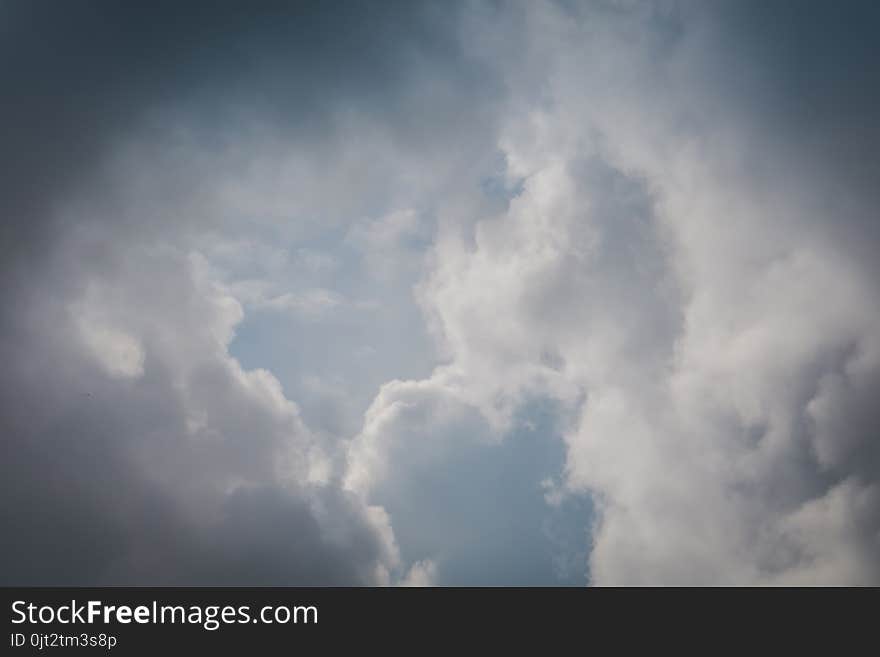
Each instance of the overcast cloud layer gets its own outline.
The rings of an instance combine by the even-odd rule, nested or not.
[[[878,11],[873,3],[605,1],[584,2],[259,3],[220,3],[0,2],[0,249],[0,431],[3,440],[0,579],[5,584],[880,584],[880,220]]]

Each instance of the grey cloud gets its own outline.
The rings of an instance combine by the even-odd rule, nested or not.
[[[174,252],[149,256],[116,245],[114,265],[101,261],[94,270],[70,261],[56,273],[80,282],[80,289],[67,289],[62,305],[53,297],[58,287],[50,279],[37,288],[43,292],[19,307],[21,334],[3,346],[5,360],[3,432],[11,457],[4,460],[4,514],[9,540],[4,542],[4,581],[11,584],[186,583],[342,584],[382,582],[378,567],[395,568],[394,544],[356,499],[341,493],[331,480],[311,481],[310,468],[329,454],[300,421],[296,407],[283,397],[278,383],[268,372],[244,372],[225,350],[240,311],[234,301],[200,281],[191,261]],[[144,352],[143,368],[119,368],[118,360],[105,360],[106,350],[87,348],[89,330],[102,342],[125,334]]]
[[[17,246],[4,255],[6,266],[39,254],[40,239],[50,239],[51,202],[65,190],[69,191],[93,171],[105,150],[158,108],[171,105],[198,113],[204,139],[213,139],[236,123],[242,112],[256,108],[276,122],[291,124],[301,134],[320,133],[338,102],[344,99],[347,109],[382,116],[424,63],[441,60],[444,71],[457,69],[458,83],[468,83],[468,68],[455,62],[454,13],[428,5],[354,2],[338,13],[317,2],[266,2],[246,7],[234,2],[188,3],[157,2],[146,6],[126,6],[98,0],[70,5],[47,2],[13,2],[4,4],[2,123],[6,146],[2,163],[5,205],[4,244]],[[402,129],[421,130],[418,105],[396,115]]]
[[[733,3],[719,7],[687,2],[483,3],[351,3],[332,11],[323,3],[153,3],[149,4],[12,2],[0,7],[2,266],[0,412],[3,440],[4,583],[358,583],[472,581],[493,540],[457,552],[457,542],[495,505],[518,499],[535,527],[544,507],[509,480],[463,513],[443,494],[456,485],[476,497],[484,481],[564,447],[553,497],[590,495],[594,504],[576,519],[593,532],[589,568],[595,583],[873,583],[878,579],[878,339],[877,103],[874,3]],[[321,324],[261,317],[263,298],[305,300],[313,289],[377,312],[338,312]],[[553,400],[555,421],[539,431],[549,452],[519,447],[518,423],[534,398]],[[509,555],[523,574],[537,562],[529,550]],[[302,266],[295,253],[310,253],[331,266]],[[503,535],[509,514],[491,518]]]
[[[272,374],[259,370],[243,371],[227,350],[242,313],[236,301],[199,278],[200,261],[186,256],[209,232],[260,214],[277,221],[270,196],[290,180],[249,179],[240,191],[228,184],[250,165],[255,148],[275,153],[262,161],[288,157],[273,139],[304,151],[299,192],[311,191],[304,213],[323,211],[329,194],[312,191],[319,167],[339,164],[332,142],[340,120],[384,123],[392,113],[400,124],[379,146],[401,139],[417,146],[428,126],[456,118],[437,109],[450,98],[449,85],[467,82],[468,68],[455,64],[454,12],[411,3],[350,3],[341,13],[318,3],[263,3],[258,9],[235,3],[156,3],[144,8],[97,2],[66,5],[39,3],[4,3],[2,127],[7,137],[2,157],[4,310],[0,318],[5,362],[2,389],[3,438],[12,456],[4,462],[4,514],[10,539],[4,543],[3,580],[8,583],[206,583],[345,584],[386,582],[397,563],[393,537],[381,511],[340,490],[334,474],[334,444],[310,432]],[[433,85],[411,92],[425,67],[434,67]],[[369,205],[367,184],[349,197]],[[338,193],[338,209],[329,219],[352,212]],[[286,208],[291,224],[303,219]]]

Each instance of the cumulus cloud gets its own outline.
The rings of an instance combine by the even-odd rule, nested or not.
[[[245,128],[232,140],[246,155],[196,143],[206,133],[189,112],[219,104],[256,112],[258,124],[278,126],[266,109],[212,79],[215,64],[235,87],[244,67],[278,81],[300,52],[320,51],[271,97],[270,104],[296,110],[279,129],[292,140],[304,142],[317,107],[338,96],[331,83],[308,78],[319,60],[328,63],[328,81],[358,63],[389,71],[401,61],[359,30],[376,18],[382,30],[395,28],[367,8],[350,8],[365,20],[360,25],[330,24],[339,39],[287,39],[324,23],[329,16],[316,8],[270,5],[251,11],[225,4],[184,11],[159,4],[146,13],[93,2],[73,9],[24,2],[3,7],[17,35],[4,41],[5,62],[26,62],[12,77],[13,103],[4,103],[2,121],[17,140],[4,154],[4,245],[17,245],[4,261],[3,357],[3,437],[11,457],[3,460],[4,518],[3,581],[12,584],[378,584],[389,583],[398,567],[397,548],[385,513],[342,489],[333,438],[311,430],[272,372],[243,366],[228,351],[245,313],[234,289],[209,259],[212,245],[236,243],[251,225],[265,226],[285,215],[308,227],[304,214],[319,206],[331,220],[347,207],[330,208],[327,194],[278,196],[291,179],[315,191],[316,169],[263,144],[261,153]],[[313,288],[257,298],[257,303],[311,314],[338,303],[339,293]],[[279,41],[261,44],[272,24],[286,26]],[[401,25],[417,26],[418,16],[400,12]],[[275,178],[266,176],[267,165],[284,161]],[[281,257],[261,275],[276,273],[286,260]],[[297,102],[305,83],[311,107]],[[206,66],[203,46],[219,58]],[[258,249],[272,238],[257,235]],[[34,45],[52,43],[52,53]]]
[[[341,13],[307,5],[122,8],[97,1],[72,10],[38,2],[4,4],[2,52],[12,98],[0,108],[11,142],[1,155],[3,204],[0,332],[4,504],[3,581],[8,583],[405,584],[533,582],[537,552],[566,544],[558,563],[581,559],[596,584],[863,584],[880,582],[880,448],[877,440],[880,357],[876,97],[871,5],[838,12],[810,4],[794,16],[756,2],[721,8],[686,2],[547,2],[518,4],[353,3]],[[552,525],[563,516],[576,532]]]
[[[498,65],[513,92],[500,138],[509,178],[521,188],[504,212],[478,220],[472,232],[440,234],[421,298],[451,361],[418,387],[429,390],[456,371],[454,393],[480,409],[496,431],[504,433],[512,410],[537,391],[564,402],[576,415],[565,432],[567,489],[591,494],[597,505],[589,572],[594,583],[760,583],[863,584],[877,581],[880,522],[875,503],[878,487],[876,419],[862,401],[875,396],[880,332],[876,270],[870,263],[850,257],[849,230],[873,238],[873,225],[863,223],[877,200],[855,181],[844,181],[791,146],[775,142],[773,108],[751,106],[754,96],[738,97],[735,92],[758,89],[762,79],[738,79],[731,87],[718,80],[726,62],[705,55],[724,34],[717,17],[691,8],[613,7],[600,5],[574,14],[552,5],[530,6],[519,27],[524,62],[542,61],[537,73],[502,60]],[[395,402],[388,402],[369,417],[391,414]],[[545,103],[533,102],[538,84]],[[371,444],[369,428],[359,440]],[[813,126],[834,132],[834,124]]]
[[[323,443],[303,425],[297,406],[286,398],[276,377],[264,370],[243,370],[227,349],[242,312],[238,303],[205,278],[200,258],[168,250],[151,253],[115,245],[112,263],[104,262],[97,271],[74,261],[60,265],[58,274],[77,283],[69,287],[67,307],[52,298],[53,281],[19,310],[30,335],[18,338],[17,349],[28,348],[27,360],[8,352],[9,376],[18,380],[19,409],[7,408],[4,417],[14,457],[4,464],[5,485],[10,494],[4,513],[12,538],[4,552],[5,579],[12,583],[283,583],[384,583],[396,565],[396,548],[382,516],[341,491],[332,479],[332,446]],[[89,314],[94,307],[104,313],[96,320]]]

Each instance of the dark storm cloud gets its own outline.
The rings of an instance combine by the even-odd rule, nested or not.
[[[172,104],[200,112],[200,124],[222,129],[225,113],[243,104],[309,135],[324,120],[325,112],[342,99],[369,112],[395,93],[418,57],[455,59],[447,33],[451,13],[405,3],[248,3],[12,2],[0,8],[0,94],[2,233],[2,396],[4,548],[2,581],[9,584],[147,583],[346,583],[373,582],[375,565],[388,562],[387,546],[359,504],[331,486],[303,492],[295,484],[279,483],[270,466],[304,430],[301,426],[271,427],[273,415],[249,406],[247,387],[228,373],[223,354],[208,357],[191,385],[228,399],[229,408],[250,418],[242,425],[233,415],[220,422],[221,441],[199,446],[187,437],[186,412],[172,382],[181,374],[161,362],[148,338],[141,345],[147,374],[133,386],[106,379],[76,347],[77,327],[65,307],[87,289],[89,282],[125,275],[119,264],[144,225],[118,232],[125,211],[84,219],[104,241],[70,244],[71,226],[60,219],[59,206],[82,189],[99,184],[103,157],[154,108]],[[172,323],[185,336],[205,317],[186,317],[199,295],[191,291],[168,305],[153,306],[155,321]],[[141,285],[186,291],[190,274],[177,262],[164,264],[171,277],[147,270],[122,295],[135,295]],[[328,521],[319,526],[314,514],[320,508],[343,528],[327,539]],[[221,507],[183,512],[187,500],[198,507],[204,496],[222,501]],[[230,476],[250,481],[227,495],[216,484]]]
[[[4,267],[34,256],[42,239],[49,239],[48,216],[53,200],[87,176],[105,147],[132,127],[137,118],[162,102],[210,98],[198,106],[203,122],[219,119],[232,100],[241,97],[293,121],[319,121],[328,102],[340,96],[363,105],[392,93],[415,56],[456,57],[448,34],[450,13],[408,3],[354,2],[335,8],[319,2],[162,2],[139,4],[92,1],[69,3],[41,2],[7,2],[2,9],[0,128],[4,145],[0,167],[2,178]]]

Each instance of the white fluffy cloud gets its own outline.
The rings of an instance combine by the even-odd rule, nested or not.
[[[496,431],[504,432],[513,410],[530,394],[543,393],[575,409],[576,417],[566,432],[568,490],[589,492],[599,505],[589,569],[594,583],[774,583],[857,584],[877,581],[880,526],[875,413],[870,407],[880,373],[880,291],[871,269],[847,257],[847,245],[826,227],[851,218],[825,215],[823,195],[841,193],[789,152],[782,152],[744,104],[725,97],[700,58],[714,27],[695,12],[674,40],[657,39],[651,12],[590,12],[578,22],[554,6],[532,4],[520,34],[526,62],[541,61],[540,83],[515,61],[498,64],[513,91],[500,138],[509,178],[522,187],[505,212],[480,219],[471,231],[441,231],[420,297],[451,360],[428,380],[404,385],[424,391],[421,409],[451,395],[480,409]],[[382,391],[353,450],[353,473],[375,461],[375,422],[382,417],[384,441],[412,439],[418,432],[406,424],[386,426],[404,400]],[[707,120],[705,110],[724,110],[723,121]],[[538,83],[544,103],[534,103]]]

